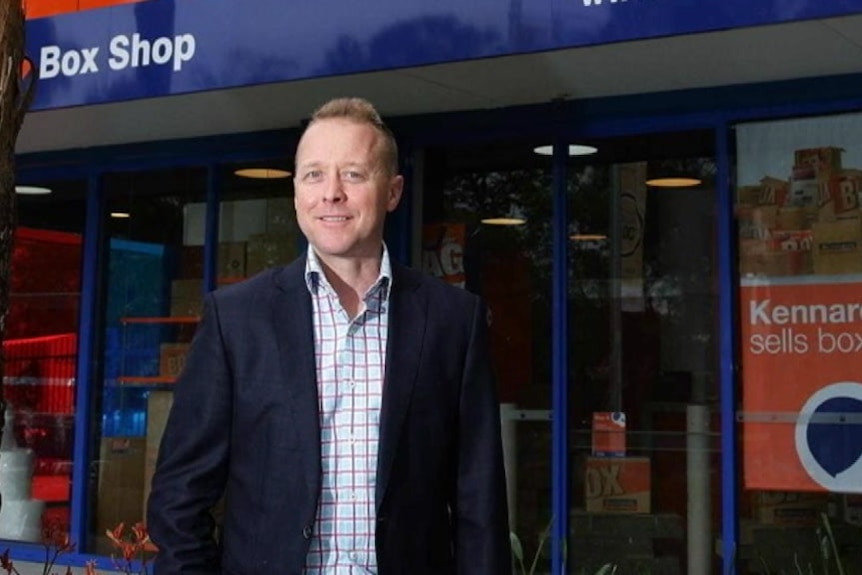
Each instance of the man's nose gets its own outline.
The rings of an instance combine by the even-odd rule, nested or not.
[[[327,179],[327,183],[324,190],[324,201],[333,202],[341,202],[345,197],[342,183],[340,178],[337,174]]]

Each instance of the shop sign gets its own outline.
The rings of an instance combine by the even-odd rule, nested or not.
[[[140,34],[136,33],[129,36],[121,34],[110,39],[105,56],[101,55],[103,47],[95,46],[78,50],[73,48],[66,50],[57,45],[43,46],[40,51],[39,64],[39,78],[43,81],[60,76],[69,77],[86,74],[95,74],[105,69],[116,71],[132,68],[151,66],[169,66],[173,72],[179,72],[185,63],[189,62],[195,55],[196,41],[193,34],[185,34],[172,37],[159,37],[152,41],[141,38]]]
[[[745,279],[740,289],[742,372],[742,410],[743,474],[746,488],[768,490],[862,492],[862,373],[859,368],[862,363],[862,283],[857,279],[841,281],[834,276],[809,276],[804,279],[772,282]]]
[[[858,0],[760,0],[699,0],[695,10],[691,0],[536,0],[521,2],[441,0],[432,3],[395,0],[367,0],[358,16],[355,3],[345,0],[285,3],[281,0],[254,0],[252,9],[242,0],[149,0],[32,19],[27,22],[27,52],[43,75],[34,105],[36,110],[161,96],[499,56],[585,46],[846,15],[860,12]]]

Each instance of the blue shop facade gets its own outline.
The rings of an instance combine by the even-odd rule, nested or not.
[[[528,567],[537,553],[537,573],[591,573],[609,563],[621,574],[750,574],[815,569],[862,569],[862,379],[858,374],[862,340],[862,5],[853,0],[701,0],[562,0],[360,4],[329,0],[303,5],[272,0],[147,0],[28,19],[27,46],[39,87],[17,144],[18,227],[12,267],[11,306],[5,343],[9,436],[0,455],[26,448],[1,480],[0,534],[19,561],[41,560],[41,524],[55,525],[77,544],[72,561],[111,567],[108,529],[141,521],[160,436],[205,293],[291,259],[304,248],[292,207],[293,152],[312,109],[334,96],[361,96],[373,101],[396,133],[408,193],[387,224],[387,244],[393,257],[484,296],[490,308],[492,349],[499,380],[512,530],[520,540]]]

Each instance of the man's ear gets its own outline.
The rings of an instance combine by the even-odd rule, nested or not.
[[[403,176],[397,175],[390,179],[387,203],[387,211],[390,212],[394,211],[397,207],[403,194],[404,180]]]

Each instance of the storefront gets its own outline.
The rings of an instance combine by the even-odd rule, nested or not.
[[[862,135],[862,9],[849,0],[749,3],[640,0],[437,3],[433,7],[386,3],[360,7],[337,0],[295,6],[269,0],[171,0],[89,4],[29,0],[28,49],[40,74],[38,98],[19,141],[18,185],[51,190],[43,195],[20,194],[5,384],[14,412],[14,438],[35,452],[35,470],[10,479],[21,488],[3,500],[0,533],[20,559],[39,560],[38,527],[21,519],[25,511],[60,524],[78,545],[78,561],[111,553],[104,529],[141,520],[160,430],[204,292],[291,258],[304,247],[292,216],[292,155],[304,118],[330,96],[362,95],[376,103],[398,135],[409,191],[386,233],[395,257],[483,295],[491,310],[492,343],[503,405],[513,525],[529,561],[541,546],[537,572],[581,573],[612,561],[622,573],[766,573],[821,563],[826,517],[846,573],[862,562],[862,466],[856,433],[862,386],[854,372],[862,315],[853,297],[862,273]]]

